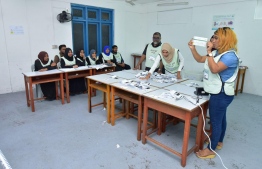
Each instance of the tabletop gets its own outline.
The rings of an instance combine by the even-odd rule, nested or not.
[[[37,71],[35,72],[31,72],[21,73],[23,74],[27,77],[29,77],[42,76],[47,75],[58,74],[63,73],[57,69],[53,69],[55,70],[50,70],[41,72]]]
[[[110,84],[118,82],[120,82],[124,79],[119,77],[116,79],[112,78],[110,75],[106,74],[101,74],[99,75],[87,76],[86,78],[100,82],[106,84]]]

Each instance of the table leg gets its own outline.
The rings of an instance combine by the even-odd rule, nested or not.
[[[141,130],[142,126],[141,128],[142,118],[142,96],[139,96],[138,101],[138,120],[137,135],[137,140],[140,141],[141,139]],[[147,129],[147,127],[143,129],[143,131]]]
[[[115,124],[115,100],[113,99],[115,95],[114,92],[115,94],[115,88],[113,87],[111,87],[111,99],[112,97],[111,102],[111,125],[114,126]]]
[[[26,81],[27,77],[25,75],[24,77],[25,86],[26,94],[26,98],[27,106],[29,107],[30,106],[29,101],[29,96],[28,91],[29,93],[28,88],[27,79]]]
[[[186,161],[187,155],[188,143],[190,131],[190,123],[191,119],[190,116],[190,112],[186,112],[185,122],[184,129],[184,136],[183,140],[182,153],[181,160],[181,164],[184,168],[186,165]]]
[[[55,82],[56,94],[56,100],[58,100],[58,81]]]
[[[91,112],[91,100],[92,92],[92,88],[90,86],[91,84],[91,80],[89,79],[87,79],[88,87],[88,110],[90,114]]]
[[[107,112],[107,123],[110,123],[110,90],[110,85],[107,85],[107,90],[106,94],[107,100],[107,110],[106,108]],[[114,96],[112,96],[112,100],[114,100]],[[114,106],[114,104],[111,105],[113,108]]]
[[[105,109],[107,107],[106,104],[107,97],[105,96],[107,96],[106,93],[107,92],[103,92],[103,105]]]
[[[160,135],[161,135],[162,131],[162,124],[161,126],[162,120],[162,112],[158,111],[158,115],[157,119],[158,123],[157,126],[158,127],[157,134]]]
[[[242,79],[240,93],[244,92],[243,91],[244,83],[245,75],[245,71],[242,76]]]
[[[69,82],[68,77],[68,73],[65,73],[65,77],[66,87],[66,91],[67,103],[70,103],[69,88]]]
[[[133,104],[131,102],[127,101],[127,110],[125,111],[126,115],[126,119],[129,119],[130,117],[130,104]]]
[[[64,104],[64,86],[63,79],[63,75],[61,72],[60,77],[60,91],[61,103]]]
[[[30,101],[31,108],[32,112],[35,112],[34,99],[33,92],[32,79],[30,76],[29,81],[29,87]]]
[[[145,138],[147,135],[147,129],[148,115],[148,108],[146,99],[145,98],[144,105],[144,110],[143,114],[144,112],[143,117],[143,123],[142,132],[143,130],[142,139],[142,143],[145,144],[146,144],[146,138]]]

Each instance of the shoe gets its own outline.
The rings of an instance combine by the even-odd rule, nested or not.
[[[221,150],[223,146],[224,145],[217,145],[216,149]],[[209,141],[205,141],[205,144],[209,144]]]
[[[197,157],[201,159],[210,159],[215,158],[216,155],[214,154],[209,155],[205,156],[199,156],[197,153]]]
[[[223,146],[219,145],[217,145],[216,149],[221,150]]]
[[[198,151],[200,152],[196,153],[196,156],[201,159],[210,159],[215,158],[216,155],[214,154],[207,155],[205,156],[201,156],[200,153],[202,151]],[[208,149],[203,149],[205,150],[201,150],[204,151]],[[210,150],[209,151],[210,153]]]

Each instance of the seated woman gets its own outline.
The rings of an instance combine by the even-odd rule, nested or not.
[[[69,91],[71,96],[82,93],[86,91],[85,80],[84,82],[82,78],[77,78],[73,79],[70,79],[69,82]],[[77,61],[76,63],[76,58],[74,57],[71,49],[70,48],[66,48],[64,57],[61,58],[61,67],[64,68],[78,68]]]
[[[88,64],[86,60],[85,54],[83,49],[82,49],[78,51],[77,50],[76,57],[76,62],[78,66],[87,66]]]
[[[48,53],[44,51],[42,51],[38,54],[38,58],[39,59],[35,60],[35,71],[45,71],[55,69],[57,68],[55,63],[50,59],[49,58]],[[56,87],[55,82],[50,82],[48,83],[44,83],[40,84],[41,89],[46,100],[51,101],[56,99]]]
[[[94,65],[101,64],[104,62],[100,62],[99,58],[96,53],[96,50],[92,49],[90,52],[90,54],[87,58],[86,60],[87,60],[88,65]]]
[[[129,64],[124,63],[123,57],[122,57],[121,53],[118,52],[118,48],[117,45],[113,45],[112,47],[113,59],[114,64],[115,62],[116,67],[116,71],[128,70],[132,68],[128,65]]]
[[[145,79],[149,79],[151,75],[157,67],[157,66],[161,60],[163,64],[165,69],[165,74],[172,75],[172,74],[177,76],[177,79],[181,79],[181,71],[184,65],[184,58],[178,49],[174,48],[169,44],[168,43],[164,43],[161,48],[161,52],[156,58],[154,63]]]
[[[109,46],[105,46],[102,53],[99,55],[99,61],[102,63],[106,63],[113,64],[113,55],[110,51],[110,50]]]

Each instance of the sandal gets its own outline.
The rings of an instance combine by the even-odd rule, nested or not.
[[[200,151],[196,153],[196,156],[201,159],[210,159],[215,158],[216,155],[215,154],[211,154],[204,156],[205,155],[201,155],[201,151]],[[205,149],[203,150],[202,151],[202,152],[207,150]],[[210,151],[209,148],[208,151]],[[213,153],[213,152],[212,151],[212,153]]]
[[[223,146],[223,142],[220,146],[219,143],[216,147],[216,149],[221,150]],[[205,144],[209,144],[209,141],[205,141]]]

